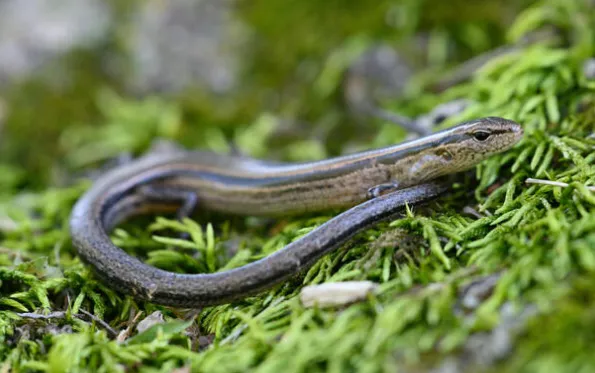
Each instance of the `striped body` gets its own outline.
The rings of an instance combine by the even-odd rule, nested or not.
[[[93,265],[98,275],[118,290],[161,304],[177,306],[195,306],[222,303],[258,292],[310,265],[320,256],[337,247],[359,231],[389,216],[408,202],[418,202],[437,195],[443,187],[419,185],[441,176],[469,169],[490,155],[510,149],[522,136],[522,129],[514,122],[499,118],[482,118],[403,144],[315,162],[296,164],[285,164],[199,152],[181,152],[165,155],[151,155],[110,172],[95,183],[75,205],[70,222],[73,243],[84,260]],[[151,267],[130,256],[110,242],[108,231],[131,215],[156,211],[173,211],[181,205],[180,195],[196,198],[199,207],[235,214],[272,216],[285,215],[356,206],[267,258],[227,272],[191,275],[174,274]],[[369,190],[388,183],[399,188],[418,186],[365,202],[370,196]],[[148,187],[163,194],[147,193]]]

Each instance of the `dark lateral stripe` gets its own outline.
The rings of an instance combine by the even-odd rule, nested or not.
[[[392,164],[406,158],[443,145],[459,142],[468,135],[460,134],[453,134],[453,135],[441,137],[433,141],[426,141],[414,146],[404,147],[403,149],[377,156],[368,156],[364,158],[355,157],[351,159],[348,157],[343,157],[337,158],[337,162],[326,162],[317,167],[316,163],[312,164],[312,167],[305,167],[303,172],[293,172],[287,175],[276,176],[250,177],[243,177],[242,175],[226,174],[224,172],[215,172],[204,170],[180,170],[176,174],[183,177],[197,177],[205,180],[227,185],[237,185],[249,187],[254,187],[277,186],[290,183],[315,181],[321,179],[334,178],[360,170],[373,163],[386,164]],[[277,170],[281,175],[286,167],[280,166]],[[330,167],[339,163],[339,167]],[[288,166],[287,169],[291,169],[294,166]]]

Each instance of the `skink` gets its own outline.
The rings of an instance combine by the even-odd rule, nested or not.
[[[258,293],[310,266],[323,255],[338,247],[358,232],[392,215],[407,203],[420,202],[435,196],[445,189],[440,184],[424,184],[439,177],[468,169],[495,153],[507,150],[519,141],[523,133],[521,126],[512,121],[495,117],[487,117],[463,123],[457,126],[419,139],[393,146],[315,162],[295,164],[276,163],[240,157],[201,152],[177,152],[166,155],[150,155],[109,172],[99,180],[79,199],[72,211],[70,226],[73,243],[82,259],[93,266],[100,278],[118,291],[159,304],[181,307],[194,307],[224,303]],[[108,232],[129,216],[151,212],[166,212],[191,207],[195,202],[200,207],[232,214],[270,216],[291,215],[333,209],[352,208],[330,220],[305,236],[266,258],[229,271],[204,274],[179,274],[157,269],[129,255],[111,242]]]

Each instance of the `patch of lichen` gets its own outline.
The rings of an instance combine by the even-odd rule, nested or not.
[[[390,105],[396,109],[422,113],[438,103],[464,97],[475,101],[464,112],[443,122],[445,127],[469,118],[496,114],[522,123],[526,134],[518,146],[481,164],[474,173],[461,175],[451,194],[425,207],[414,209],[401,219],[363,232],[350,245],[324,257],[305,273],[257,297],[201,310],[194,317],[175,310],[135,301],[115,293],[92,276],[90,269],[81,263],[71,246],[66,224],[71,205],[88,186],[86,181],[71,187],[49,189],[39,193],[19,194],[0,209],[4,223],[0,229],[0,358],[16,371],[117,370],[164,371],[191,364],[194,371],[373,371],[418,370],[434,368],[451,358],[468,371],[480,370],[470,357],[470,343],[502,326],[510,307],[518,329],[510,334],[513,348],[497,366],[497,371],[542,371],[545,367],[566,373],[593,367],[587,348],[593,323],[591,303],[595,265],[595,194],[585,187],[595,182],[593,107],[595,84],[582,74],[582,61],[594,53],[594,12],[586,1],[544,0],[519,15],[506,36],[512,41],[543,26],[554,25],[569,44],[562,47],[537,44],[492,60],[470,80],[440,94],[414,91]],[[189,127],[187,109],[181,103],[159,98],[136,100],[116,95],[108,90],[94,96],[97,113],[81,125],[55,132],[68,169],[84,169],[125,151],[142,152],[155,136],[177,140],[203,130],[195,143],[223,152],[230,137],[248,154],[298,160],[307,146],[312,157],[326,156],[326,149],[316,141],[301,140],[276,149],[268,144],[281,120],[269,113],[245,121],[246,127],[230,130],[213,125]],[[114,242],[152,264],[172,270],[207,271],[240,266],[283,247],[330,217],[326,215],[276,222],[238,219],[230,223],[224,217],[178,222],[157,217],[150,225],[129,224],[113,233]],[[364,302],[339,309],[305,309],[296,297],[302,285],[333,281],[368,279],[380,284],[379,292]],[[119,343],[108,335],[105,327],[82,316],[86,310],[118,331],[124,331],[138,311],[144,316],[161,309],[169,322]],[[481,281],[488,276],[497,276],[497,284],[474,305],[461,301],[471,283]],[[404,134],[385,124],[370,143],[377,145],[399,141]],[[555,180],[569,184],[568,188],[524,184],[527,177]],[[377,238],[389,237],[397,229],[415,244],[406,246],[402,237],[379,246]],[[288,113],[307,116],[305,95],[297,94],[297,109]],[[46,321],[17,314],[32,311],[42,314],[64,312]],[[191,241],[172,240],[171,232],[190,232]],[[201,349],[198,334],[212,336],[214,343]],[[442,44],[456,38],[456,32],[443,28]],[[341,74],[334,74],[330,92],[339,92]],[[307,37],[301,53],[325,54],[325,48],[309,50]],[[278,69],[281,76],[292,75],[292,62]],[[320,14],[329,15],[333,3],[320,3]],[[472,207],[481,217],[464,214],[464,207]],[[374,37],[362,20],[361,33]],[[284,23],[271,20],[271,31]],[[260,2],[243,11],[257,11]],[[344,26],[353,21],[345,14]],[[301,42],[296,35],[288,44]]]

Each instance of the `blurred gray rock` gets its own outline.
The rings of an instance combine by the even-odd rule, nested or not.
[[[109,29],[111,19],[108,7],[101,0],[55,0],[51,1],[37,0],[0,0],[0,83],[10,82],[27,76],[55,57],[77,47],[92,45],[105,37]]]
[[[108,70],[132,90],[143,93],[156,91],[171,92],[198,85],[218,93],[228,91],[236,85],[239,63],[237,57],[249,35],[248,29],[235,18],[232,12],[233,0],[151,0],[135,3],[125,18],[120,16],[117,24],[108,3],[98,0],[0,0],[0,84],[17,81],[38,71],[54,59],[77,48],[91,48],[110,41],[106,38],[116,35],[124,40],[123,51],[101,51],[102,55],[97,56]],[[69,71],[62,71],[58,65],[48,78],[65,78]]]
[[[370,48],[359,57],[348,70],[346,78],[345,91],[346,101],[357,110],[363,110],[359,108],[364,106],[364,112],[370,104],[379,100],[392,99],[400,96],[413,73],[413,70],[394,48],[388,45],[377,45]]]
[[[153,0],[143,2],[133,17],[128,41],[132,66],[132,74],[129,83],[135,91],[177,91],[196,84],[205,86],[215,92],[219,93],[228,91],[236,85],[239,66],[237,55],[241,46],[248,36],[248,31],[238,20],[233,18],[232,9],[233,2],[222,0],[174,0],[168,1]]]
[[[592,80],[595,79],[595,58],[590,58],[586,60],[585,60],[583,64],[582,71],[583,69],[583,74],[588,80]]]

